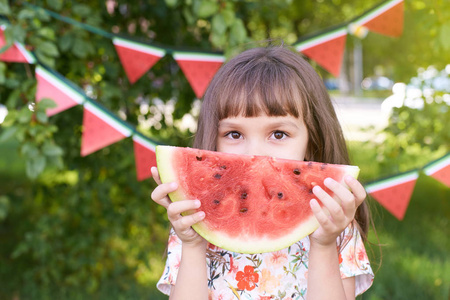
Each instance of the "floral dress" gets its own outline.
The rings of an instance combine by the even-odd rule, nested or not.
[[[276,252],[257,254],[244,254],[231,252],[209,244],[208,247],[223,259],[206,259],[208,274],[209,299],[227,300],[246,299],[255,299],[259,300],[270,299],[306,299],[308,270],[309,236],[287,248]],[[355,277],[355,295],[361,294],[371,286],[374,276],[359,231],[348,226],[342,236],[342,248],[339,255],[341,278]],[[175,284],[181,258],[181,242],[173,231],[169,235],[168,254],[164,271],[162,276],[157,284],[157,288],[162,292],[169,295],[171,286]]]

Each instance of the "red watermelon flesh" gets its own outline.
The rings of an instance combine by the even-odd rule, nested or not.
[[[332,194],[323,184],[325,178],[330,177],[341,182],[346,174],[356,177],[360,171],[357,166],[338,165],[281,159],[263,156],[239,155],[187,148],[164,146],[156,146],[156,153],[158,169],[162,182],[178,182],[179,188],[173,193],[169,194],[170,200],[175,201],[199,199],[202,203],[200,209],[205,212],[205,219],[192,227],[209,242],[226,250],[243,253],[259,253],[276,251],[288,247],[314,231],[319,226],[309,206],[310,200],[315,197],[312,193],[312,187],[319,185]]]

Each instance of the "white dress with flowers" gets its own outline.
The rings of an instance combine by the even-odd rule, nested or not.
[[[259,300],[272,299],[306,299],[308,270],[309,236],[287,248],[276,252],[257,254],[244,254],[231,252],[214,246],[210,244],[209,248],[219,254],[223,259],[206,260],[208,267],[208,275],[209,299],[227,300],[246,299],[255,299]],[[355,277],[356,284],[355,295],[361,294],[371,286],[374,276],[360,234],[357,229],[352,230],[349,226],[343,233],[343,245],[339,257],[340,269],[342,278]],[[181,242],[173,231],[169,235],[168,255],[164,271],[162,276],[157,284],[158,290],[169,295],[171,286],[175,284],[181,257]]]

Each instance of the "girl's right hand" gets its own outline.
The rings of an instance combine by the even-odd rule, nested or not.
[[[182,216],[181,213],[191,210],[199,209],[200,205],[200,200],[185,200],[173,202],[169,199],[168,194],[174,191],[178,188],[178,184],[176,182],[168,183],[162,183],[161,181],[156,167],[152,167],[151,170],[152,175],[155,181],[158,185],[154,190],[151,195],[152,200],[166,208],[167,212],[168,218],[173,227],[175,232],[184,245],[190,245],[195,246],[204,244],[206,248],[206,240],[193,230],[191,226],[198,222],[202,221],[206,214],[202,211],[198,211],[192,215]]]

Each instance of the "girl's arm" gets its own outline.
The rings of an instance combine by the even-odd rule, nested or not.
[[[182,242],[182,251],[180,264],[177,276],[176,284],[172,287],[170,295],[170,300],[179,299],[200,299],[204,300],[208,299],[206,260],[206,250],[207,242],[191,228],[192,225],[202,220],[205,216],[204,212],[199,211],[193,214],[186,216],[182,216],[181,213],[190,210],[198,209],[200,206],[200,201],[196,200],[187,200],[175,202],[171,202],[167,195],[171,192],[175,191],[179,186],[175,183],[170,183],[162,184],[156,168],[152,168],[151,171],[154,179],[158,185],[152,193],[151,197],[157,203],[163,206],[167,209],[168,218],[172,225],[175,232]]]
[[[364,201],[366,194],[363,186],[354,178],[347,176],[345,182],[351,190],[351,192],[345,187],[332,179],[328,178],[324,181],[325,186],[335,193],[335,200],[318,186],[314,187],[313,191],[315,195],[323,204],[325,208],[321,208],[315,198],[311,202],[311,207],[320,225],[318,229],[310,235],[310,247],[308,277],[308,290],[307,295],[308,299],[340,299],[344,300],[355,299],[355,278],[341,279],[339,264],[338,250],[336,243],[337,238],[354,219],[355,213],[358,206]]]

